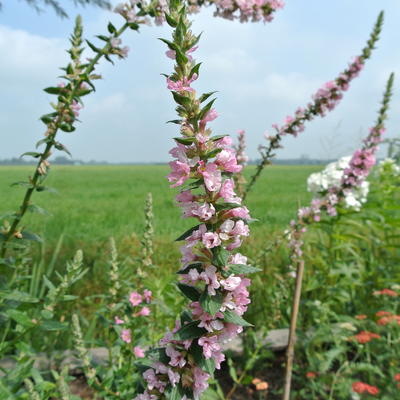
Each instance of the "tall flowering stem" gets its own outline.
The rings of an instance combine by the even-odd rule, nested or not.
[[[125,21],[119,30],[110,23],[108,25],[109,36],[101,35],[97,37],[106,44],[100,48],[88,41],[87,44],[94,53],[93,58],[86,62],[81,61],[81,57],[84,50],[82,32],[83,34],[82,22],[80,16],[76,20],[74,31],[70,39],[71,47],[68,52],[72,61],[64,69],[63,81],[57,86],[44,89],[46,93],[57,96],[57,103],[52,105],[54,111],[41,117],[42,121],[46,127],[44,138],[37,143],[37,147],[44,145],[43,151],[27,152],[22,156],[31,156],[38,160],[33,176],[29,177],[27,182],[16,183],[27,188],[19,209],[11,215],[11,224],[6,223],[3,227],[0,236],[1,247],[0,252],[0,259],[5,257],[10,241],[14,238],[18,239],[39,240],[38,236],[25,231],[20,227],[20,223],[27,211],[38,212],[44,211],[30,202],[34,193],[48,190],[44,183],[49,171],[50,164],[48,160],[54,149],[69,153],[66,147],[58,141],[57,136],[60,130],[69,133],[76,129],[74,125],[78,120],[79,112],[82,107],[82,98],[95,90],[93,82],[102,77],[94,73],[96,66],[102,57],[112,62],[111,56],[127,57],[128,47],[121,47],[120,36],[129,28],[139,30],[139,24],[146,22],[137,13],[133,15],[124,15]]]
[[[342,178],[340,184],[329,187],[326,191],[312,201],[310,206],[299,209],[297,221],[292,221],[289,234],[292,266],[296,266],[296,281],[292,307],[288,346],[283,400],[290,400],[290,394],[295,341],[296,328],[300,302],[303,275],[304,271],[304,262],[302,255],[303,236],[310,224],[320,221],[321,215],[325,214],[329,217],[337,216],[337,207],[344,204],[349,193],[350,192],[362,186],[376,162],[375,154],[382,139],[385,129],[384,123],[387,117],[387,113],[392,93],[392,89],[394,80],[394,74],[392,73],[387,82],[381,107],[378,113],[378,117],[376,122],[365,139],[362,148],[355,151],[350,160],[348,168],[344,169]]]
[[[244,200],[247,195],[262,172],[265,166],[270,164],[276,150],[282,147],[281,142],[284,136],[291,135],[295,137],[305,129],[305,123],[312,120],[318,116],[323,117],[330,111],[336,108],[345,93],[349,88],[351,81],[358,76],[360,72],[363,68],[366,60],[369,59],[375,46],[379,38],[383,24],[384,15],[383,10],[378,17],[366,46],[362,51],[361,55],[357,56],[341,74],[337,78],[324,84],[312,97],[312,101],[303,108],[298,108],[293,116],[287,116],[283,125],[274,124],[272,126],[276,133],[272,135],[266,134],[268,145],[260,145],[259,148],[261,159],[256,168],[256,171],[250,180],[243,195]]]
[[[237,145],[235,146],[237,163],[243,167],[247,164],[249,158],[248,157],[245,152],[246,148],[246,134],[244,130],[239,130],[237,134]],[[235,182],[239,196],[242,196],[245,188],[246,180],[243,174],[243,169],[237,173],[234,177]]]
[[[142,249],[142,253],[141,260],[143,271],[147,268],[153,265],[152,257],[154,252],[153,247],[154,229],[153,222],[154,218],[153,209],[153,199],[152,194],[150,191],[147,195],[145,206],[145,228],[142,241],[141,240]]]
[[[218,116],[212,107],[215,99],[205,103],[214,92],[198,95],[191,85],[198,77],[200,64],[195,62],[191,55],[195,50],[200,36],[194,36],[190,30],[191,25],[187,18],[187,8],[179,1],[170,1],[170,12],[166,17],[168,24],[174,28],[172,41],[161,39],[168,47],[167,55],[176,61],[174,72],[166,77],[167,84],[177,105],[178,120],[172,121],[180,126],[180,136],[175,138],[176,145],[169,153],[176,159],[170,163],[171,171],[168,177],[172,187],[180,187],[181,191],[175,198],[185,218],[194,217],[198,222],[176,240],[185,242],[181,248],[182,266],[178,273],[181,277],[177,287],[189,301],[188,309],[183,311],[173,330],[169,332],[161,339],[159,348],[150,355],[153,359],[152,366],[143,373],[147,386],[145,392],[137,396],[136,400],[175,399],[199,399],[201,394],[206,388],[215,368],[219,369],[225,358],[221,346],[242,331],[244,326],[250,325],[242,316],[250,302],[248,290],[251,281],[243,275],[257,270],[246,264],[247,258],[234,250],[241,245],[243,238],[250,234],[247,222],[250,218],[248,210],[241,205],[241,199],[235,194],[232,176],[243,168],[237,162],[231,140],[227,135],[213,136],[208,124]]]

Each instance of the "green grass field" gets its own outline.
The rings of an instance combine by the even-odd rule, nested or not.
[[[41,235],[51,247],[63,233],[67,247],[99,245],[111,236],[120,239],[135,232],[139,235],[143,229],[143,207],[147,192],[153,192],[156,236],[167,240],[172,239],[190,226],[191,222],[180,217],[180,211],[174,204],[174,191],[170,189],[165,178],[168,172],[168,166],[57,166],[52,169],[46,184],[56,189],[57,193],[46,192],[35,193],[33,203],[46,209],[51,215],[29,214],[23,222],[27,229]],[[310,197],[306,190],[306,177],[320,168],[313,166],[273,166],[266,169],[248,197],[247,204],[251,211],[253,217],[259,220],[253,227],[254,232],[271,231],[284,228],[293,216],[299,204],[304,204]],[[32,171],[33,167],[0,167],[0,215],[16,209],[20,203],[25,189],[17,186],[9,187],[12,182],[24,180]],[[253,167],[248,167],[245,174],[249,175],[252,171]]]

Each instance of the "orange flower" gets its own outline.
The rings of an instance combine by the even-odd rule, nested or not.
[[[361,332],[354,336],[353,338],[358,341],[358,343],[362,344],[370,342],[373,339],[379,339],[381,336],[372,332],[366,331],[361,331]]]
[[[397,292],[394,291],[386,288],[379,291],[375,291],[374,290],[373,295],[385,295],[389,296],[394,297],[398,296]]]
[[[256,386],[256,390],[259,391],[263,390],[267,390],[269,386],[268,383],[257,378],[254,378],[252,381],[252,383]]]
[[[315,372],[310,371],[306,373],[306,377],[309,379],[313,379],[317,376],[316,372]]]
[[[396,373],[398,374],[395,374],[394,379],[395,381],[400,382],[400,373]]]
[[[359,320],[363,320],[367,318],[367,315],[363,314],[361,315],[356,315],[355,318]]]
[[[378,311],[375,315],[378,317],[389,316],[394,315],[390,312],[386,311],[381,310],[383,311]]]
[[[377,322],[377,324],[380,325],[384,326],[392,322],[397,322],[399,326],[400,324],[400,315],[389,315],[391,316],[387,316],[380,318]]]
[[[372,395],[375,395],[379,393],[379,389],[376,387],[359,381],[352,384],[352,388],[353,392],[361,394],[366,392]]]
[[[267,382],[261,382],[256,385],[256,390],[258,391],[267,390],[269,386]]]

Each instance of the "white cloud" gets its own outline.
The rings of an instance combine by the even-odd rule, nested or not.
[[[17,85],[22,81],[31,81],[35,79],[43,80],[43,78],[48,78],[49,74],[56,75],[58,67],[66,63],[66,55],[64,49],[67,41],[55,38],[47,38],[32,34],[22,30],[17,30],[1,25],[0,26],[0,54],[6,55],[6,57],[2,57],[0,65],[0,78],[3,84],[13,79],[13,85]]]

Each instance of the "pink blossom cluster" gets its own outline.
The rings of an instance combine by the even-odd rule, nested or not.
[[[238,19],[242,22],[258,22],[260,21],[269,22],[273,20],[273,13],[278,10],[283,8],[285,4],[283,0],[216,0],[208,2],[211,4],[215,4],[216,8],[215,15],[231,20]]]
[[[308,104],[306,108],[298,108],[293,116],[287,116],[283,125],[280,127],[276,124],[272,125],[276,132],[275,135],[267,137],[275,148],[277,149],[282,136],[289,134],[296,137],[299,133],[304,131],[305,127],[305,122],[313,120],[317,116],[325,117],[327,113],[335,108],[343,97],[344,92],[347,91],[352,80],[357,77],[364,66],[365,59],[361,56],[357,56],[345,71],[340,74],[335,80],[326,82],[312,97],[313,101]]]
[[[312,199],[310,206],[298,209],[297,221],[291,221],[291,228],[289,231],[289,246],[291,249],[291,257],[292,261],[300,260],[302,253],[302,236],[307,230],[306,226],[311,223],[320,221],[321,214],[324,210],[329,216],[337,216],[337,206],[342,203],[353,190],[361,187],[371,171],[376,162],[375,154],[386,130],[380,122],[377,125],[371,128],[362,148],[355,151],[350,160],[349,167],[345,169],[340,184],[328,187],[325,193],[321,197]]]
[[[129,314],[134,317],[146,316],[150,315],[151,311],[147,304],[151,304],[152,297],[152,293],[149,289],[144,289],[142,294],[135,291],[131,292],[129,296]],[[120,331],[120,336],[121,340],[129,345],[132,341],[132,330],[130,326],[132,321],[130,319],[126,318],[123,319],[118,316],[114,316],[114,321],[117,326],[121,326]],[[142,358],[145,356],[144,350],[140,346],[136,346],[133,348],[133,352],[137,358]]]
[[[216,10],[214,15],[222,17],[231,20],[238,19],[242,22],[260,22],[258,21],[268,22],[272,21],[274,12],[286,6],[283,0],[192,0],[188,0],[188,9],[189,13],[198,13],[203,5],[210,6],[215,4]],[[142,0],[131,0],[127,3],[120,3],[114,10],[125,17],[128,22],[136,22],[137,18],[134,6],[139,5],[141,10],[147,10],[148,15],[154,15],[154,20],[156,25],[161,25],[165,20],[165,13],[168,12],[168,2],[164,0],[148,1]],[[150,20],[147,18],[146,22],[150,24]]]
[[[247,267],[247,258],[238,252],[232,253],[249,234],[248,222],[250,218],[249,212],[235,192],[235,185],[232,176],[241,171],[242,167],[238,162],[231,138],[227,136],[212,136],[207,124],[219,116],[214,109],[210,109],[198,123],[194,124],[185,118],[181,123],[182,139],[176,138],[177,145],[169,152],[175,159],[170,163],[171,171],[167,178],[173,187],[182,187],[181,191],[176,195],[177,204],[182,210],[184,218],[194,217],[199,224],[182,236],[184,243],[180,248],[182,256],[182,267],[179,272],[182,291],[189,290],[192,294],[186,317],[176,321],[175,328],[161,339],[160,345],[164,352],[164,358],[156,361],[143,375],[147,385],[146,391],[136,397],[136,400],[153,400],[162,398],[166,392],[177,385],[183,390],[181,398],[185,400],[198,399],[202,392],[207,389],[211,371],[205,367],[205,362],[211,362],[213,368],[219,369],[225,357],[222,351],[222,344],[230,340],[243,330],[243,325],[247,324],[241,317],[250,303],[248,288],[250,281],[244,274],[231,271],[232,267]],[[167,82],[168,88],[182,94],[178,87],[171,85],[170,81],[177,81],[171,77]],[[184,334],[188,328],[196,332],[186,338]],[[195,92],[186,90],[187,96],[194,96]]]

